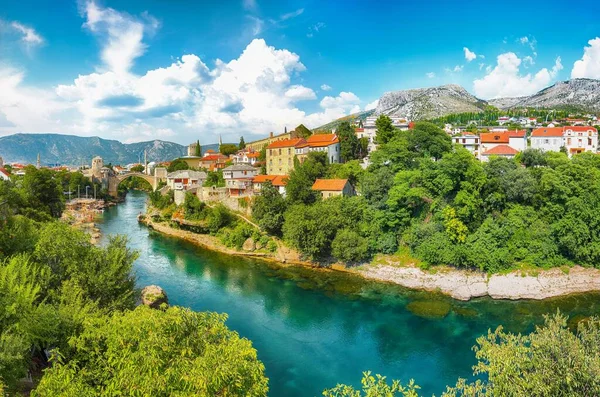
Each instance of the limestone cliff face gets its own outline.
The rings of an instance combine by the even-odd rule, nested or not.
[[[501,98],[488,101],[490,104],[502,109],[528,107],[553,109],[554,108],[565,108],[570,107],[591,112],[600,111],[600,80],[580,78],[559,82],[542,90],[535,94],[527,97],[513,98]]]
[[[462,86],[451,84],[438,87],[387,92],[380,98],[375,112],[377,115],[382,114],[393,116],[405,117],[411,120],[419,120],[430,119],[454,113],[473,112],[481,112],[487,103],[468,93]]]

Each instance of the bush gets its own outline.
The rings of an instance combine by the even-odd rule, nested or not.
[[[347,229],[342,229],[337,232],[332,244],[332,253],[335,258],[345,263],[360,262],[368,257],[368,244],[367,240],[354,231]]]
[[[228,226],[232,223],[234,218],[230,211],[222,204],[218,204],[216,207],[212,208],[207,218],[208,228],[211,234],[215,234],[221,229]]]

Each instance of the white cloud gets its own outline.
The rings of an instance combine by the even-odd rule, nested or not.
[[[283,131],[284,127],[292,128],[301,123],[313,128],[343,116],[360,111],[360,99],[349,91],[321,98],[319,111],[308,113],[295,106],[297,101],[318,99],[313,90],[300,84],[300,74],[306,70],[298,55],[285,49],[275,49],[261,39],[253,39],[238,57],[228,61],[216,60],[211,68],[198,55],[186,54],[167,65],[138,74],[131,71],[134,60],[145,51],[144,39],[159,23],[149,16],[133,17],[108,8],[102,8],[93,3],[86,3],[83,15],[85,19],[84,29],[88,29],[98,36],[102,63],[95,73],[80,75],[70,83],[59,85],[51,89],[36,89],[24,83],[24,71],[0,67],[0,134],[19,132],[54,132],[84,135],[97,135],[129,142],[144,140],[154,137],[165,137],[184,144],[198,139],[206,143],[216,142],[220,133],[225,140],[237,141],[242,134],[249,140],[266,135],[270,131]]]
[[[485,65],[485,63],[479,63],[479,70],[482,70]]]
[[[280,20],[283,21],[293,18],[294,18],[300,15],[304,12],[304,8],[300,8],[295,11],[281,15]]]
[[[310,88],[299,85],[292,85],[285,93],[285,97],[295,100],[307,100],[316,99],[316,95],[314,91]]]
[[[33,46],[43,44],[44,40],[32,27],[28,27],[17,21],[13,21],[11,24],[11,27],[22,34],[21,40],[27,45]]]
[[[535,61],[534,61],[533,57],[529,56],[525,56],[523,59],[523,65],[526,67],[527,62],[529,65],[534,65]]]
[[[426,72],[426,77],[431,79],[436,77],[436,74],[433,72],[428,72],[427,74]]]
[[[519,42],[523,45],[528,45],[533,52],[534,56],[537,56],[536,49],[537,41],[534,37],[524,36],[516,40]]]
[[[328,91],[332,89],[332,87],[326,84],[323,84],[320,86],[321,90],[326,91]]]
[[[147,47],[142,41],[145,31],[150,31],[158,27],[158,21],[146,13],[144,16],[146,20],[139,19],[117,11],[111,8],[101,8],[94,1],[90,1],[85,4],[84,13],[86,17],[85,27],[89,29],[91,32],[100,37],[103,42],[103,46],[101,58],[108,69],[116,73],[127,73],[130,69],[134,60],[143,54]]]
[[[464,55],[467,62],[470,62],[477,58],[477,56],[474,52],[470,51],[467,47],[463,47]]]
[[[308,33],[305,35],[310,38],[311,38],[323,28],[326,27],[326,24],[322,22],[318,22],[318,23],[308,27]]]
[[[366,111],[370,110],[375,109],[378,105],[379,100],[378,99],[372,102],[367,104],[364,109]]]
[[[571,78],[600,78],[600,38],[597,37],[588,41],[589,46],[584,47],[584,53],[581,59],[576,61],[571,72]]]
[[[509,52],[497,56],[497,64],[493,69],[490,67],[486,68],[486,74],[483,78],[475,80],[473,84],[475,94],[479,97],[486,99],[502,97],[515,97],[519,96],[530,95],[550,85],[556,77],[558,72],[562,69],[561,58],[557,58],[554,65],[551,70],[544,68],[533,74],[520,75],[520,66],[523,62],[515,53]]]
[[[464,67],[464,65],[456,65],[452,71],[457,73],[462,71]]]

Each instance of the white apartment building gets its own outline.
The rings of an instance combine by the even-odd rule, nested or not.
[[[569,126],[565,127],[545,127],[539,128],[533,131],[531,137],[531,148],[540,149],[544,151],[560,151],[564,146],[569,156],[579,153],[586,152],[591,152],[596,153],[598,148],[598,133],[595,128],[587,126]]]
[[[480,140],[480,136],[473,134],[464,134],[466,135],[456,136],[452,138],[452,139],[455,144],[462,146],[470,152],[476,157],[479,158]]]
[[[376,121],[379,116],[371,116],[367,117],[363,124],[363,128],[356,128],[355,131],[356,134],[359,139],[365,137],[369,139],[368,148],[369,153],[377,149],[377,145],[375,141],[376,135]],[[403,117],[390,116],[393,126],[401,130],[408,130],[410,124],[409,120]]]

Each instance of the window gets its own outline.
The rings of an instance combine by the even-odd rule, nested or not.
[[[592,139],[590,138],[588,138],[588,146],[591,146],[592,144]]]
[[[466,143],[466,139],[464,137],[462,140],[463,145],[464,144]]]
[[[291,148],[288,148],[288,155],[291,155]]]
[[[283,154],[282,153],[280,148],[279,151],[279,155]]]

